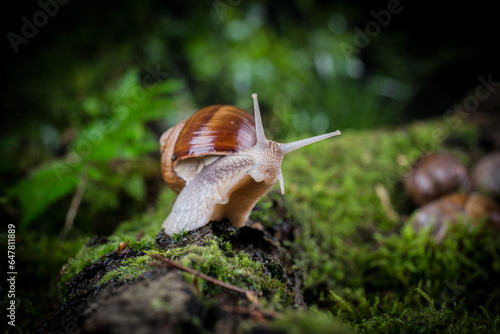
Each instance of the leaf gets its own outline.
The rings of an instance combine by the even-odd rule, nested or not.
[[[144,197],[145,193],[145,188],[144,181],[141,175],[136,174],[129,178],[125,180],[123,185],[126,192],[126,193],[132,197],[137,200],[141,200]]]
[[[36,218],[41,214],[53,203],[63,197],[73,192],[76,188],[79,178],[79,171],[73,169],[64,163],[55,161],[50,165],[46,165],[39,168],[28,178],[21,181],[11,189],[10,195],[16,198],[20,201],[22,214],[21,221],[21,228],[26,228]]]
[[[116,208],[120,205],[119,198],[119,194],[116,189],[112,185],[100,183],[89,183],[85,192],[83,200],[88,204],[87,212],[91,215],[97,214],[100,210],[111,210]]]

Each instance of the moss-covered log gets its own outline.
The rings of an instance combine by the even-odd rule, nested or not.
[[[466,224],[450,229],[442,243],[436,243],[429,230],[415,232],[407,220],[414,209],[403,191],[402,180],[411,163],[424,153],[439,151],[451,152],[469,167],[485,152],[480,145],[480,133],[466,123],[454,130],[445,122],[416,123],[402,128],[370,131],[345,132],[338,140],[307,148],[304,152],[284,159],[283,172],[288,181],[285,197],[271,191],[256,207],[247,226],[235,231],[228,222],[212,223],[198,230],[169,237],[157,231],[176,196],[164,191],[155,211],[124,223],[109,237],[90,240],[66,265],[61,275],[60,292],[64,302],[62,307],[38,322],[41,333],[80,329],[84,332],[107,332],[122,333],[160,330],[174,332],[225,333],[304,333],[367,332],[478,333],[499,331],[500,321],[498,304],[500,271],[498,234],[483,226],[471,229]],[[150,254],[159,255],[218,280],[255,293],[246,294],[229,289],[191,274],[161,265]],[[124,249],[118,248],[121,242],[127,243]]]

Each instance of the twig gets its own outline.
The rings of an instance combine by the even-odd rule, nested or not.
[[[61,230],[59,236],[59,240],[64,240],[72,228],[74,223],[74,220],[79,208],[86,186],[89,177],[85,174],[81,174],[76,190],[71,202],[70,207],[67,213],[65,220],[65,224]]]
[[[205,274],[190,268],[181,265],[162,256],[155,254],[150,254],[151,257],[157,260],[161,261],[165,263],[169,266],[187,272],[203,279],[211,283],[233,291],[245,294],[253,294],[258,296],[262,296],[262,292],[258,292],[244,289],[222,281],[216,279]]]
[[[390,197],[386,189],[382,184],[378,183],[375,187],[375,190],[378,197],[387,216],[391,221],[395,222],[399,220],[399,216],[398,214],[394,209],[391,203]]]

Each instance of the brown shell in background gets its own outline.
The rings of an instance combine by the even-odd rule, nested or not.
[[[450,225],[455,225],[459,223],[466,223],[474,227],[484,220],[486,221],[486,226],[500,231],[500,207],[492,200],[479,194],[474,193],[472,194],[452,194],[431,202],[423,206],[414,212],[411,220],[415,230],[419,230],[426,227],[431,226],[431,234],[438,243],[442,242],[447,232]]]
[[[474,188],[480,192],[490,196],[497,199],[500,199],[500,152],[496,152],[488,155],[482,158],[475,166],[473,170],[471,175],[472,181]]]
[[[256,142],[255,123],[254,117],[245,111],[234,106],[214,105],[199,110],[191,117],[164,132],[160,139],[162,158],[162,174],[169,187],[179,193],[185,185],[186,181],[191,179],[200,172],[203,167],[215,161],[221,156],[227,155],[254,146]]]
[[[470,184],[467,170],[461,162],[451,154],[443,153],[436,153],[419,158],[405,176],[404,182],[405,190],[409,196],[416,205],[420,206],[440,197],[454,192],[459,189],[469,190]]]

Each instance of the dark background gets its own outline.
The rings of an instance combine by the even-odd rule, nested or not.
[[[209,21],[210,11],[214,12],[213,1],[193,2],[163,3],[156,1],[146,1],[147,5],[138,5],[130,1],[118,5],[89,1],[85,2],[71,1],[64,5],[59,5],[59,13],[48,22],[28,44],[21,44],[19,53],[15,54],[5,34],[12,31],[19,34],[22,26],[21,18],[25,16],[32,21],[31,16],[41,8],[36,2],[12,2],[2,16],[3,45],[2,60],[4,85],[2,92],[4,131],[12,131],[22,124],[38,117],[43,118],[43,112],[33,100],[34,91],[25,91],[20,87],[27,78],[37,77],[39,85],[47,81],[42,77],[49,69],[42,67],[48,63],[40,63],[40,54],[57,45],[57,51],[52,54],[54,63],[62,70],[67,67],[78,66],[78,62],[93,59],[101,48],[110,47],[115,43],[131,43],[135,49],[140,49],[141,37],[155,32],[156,17],[164,15],[193,23],[193,30],[207,27],[202,20]],[[420,75],[425,83],[419,89],[412,100],[404,109],[404,116],[398,119],[404,121],[439,114],[456,102],[477,84],[477,76],[492,73],[494,78],[498,71],[497,14],[490,2],[433,3],[424,1],[402,1],[403,12],[392,16],[390,24],[381,30],[383,36],[402,36],[403,41],[397,40],[391,47],[399,52],[406,52],[409,56],[407,66]],[[288,27],[295,27],[306,31],[323,24],[332,13],[341,11],[346,17],[349,31],[355,26],[362,27],[373,18],[369,12],[387,8],[388,1],[345,2],[341,1],[306,4],[299,1],[261,1],[253,2],[242,1],[235,10],[243,12],[251,5],[259,4],[266,13],[265,24],[271,29],[286,36]],[[183,37],[181,32],[173,39],[170,56],[179,72],[187,74],[188,84],[196,84],[196,78],[189,77],[189,64],[183,55],[185,51],[182,45],[184,39],[196,35],[196,31],[187,31]],[[372,49],[378,47],[374,42],[362,50],[361,58],[366,62],[366,72],[376,71],[382,64],[370,56]],[[432,62],[439,57],[446,60],[434,68]],[[201,104],[216,101],[195,101]],[[134,61],[141,62],[139,53]],[[213,27],[216,34],[217,27]]]

